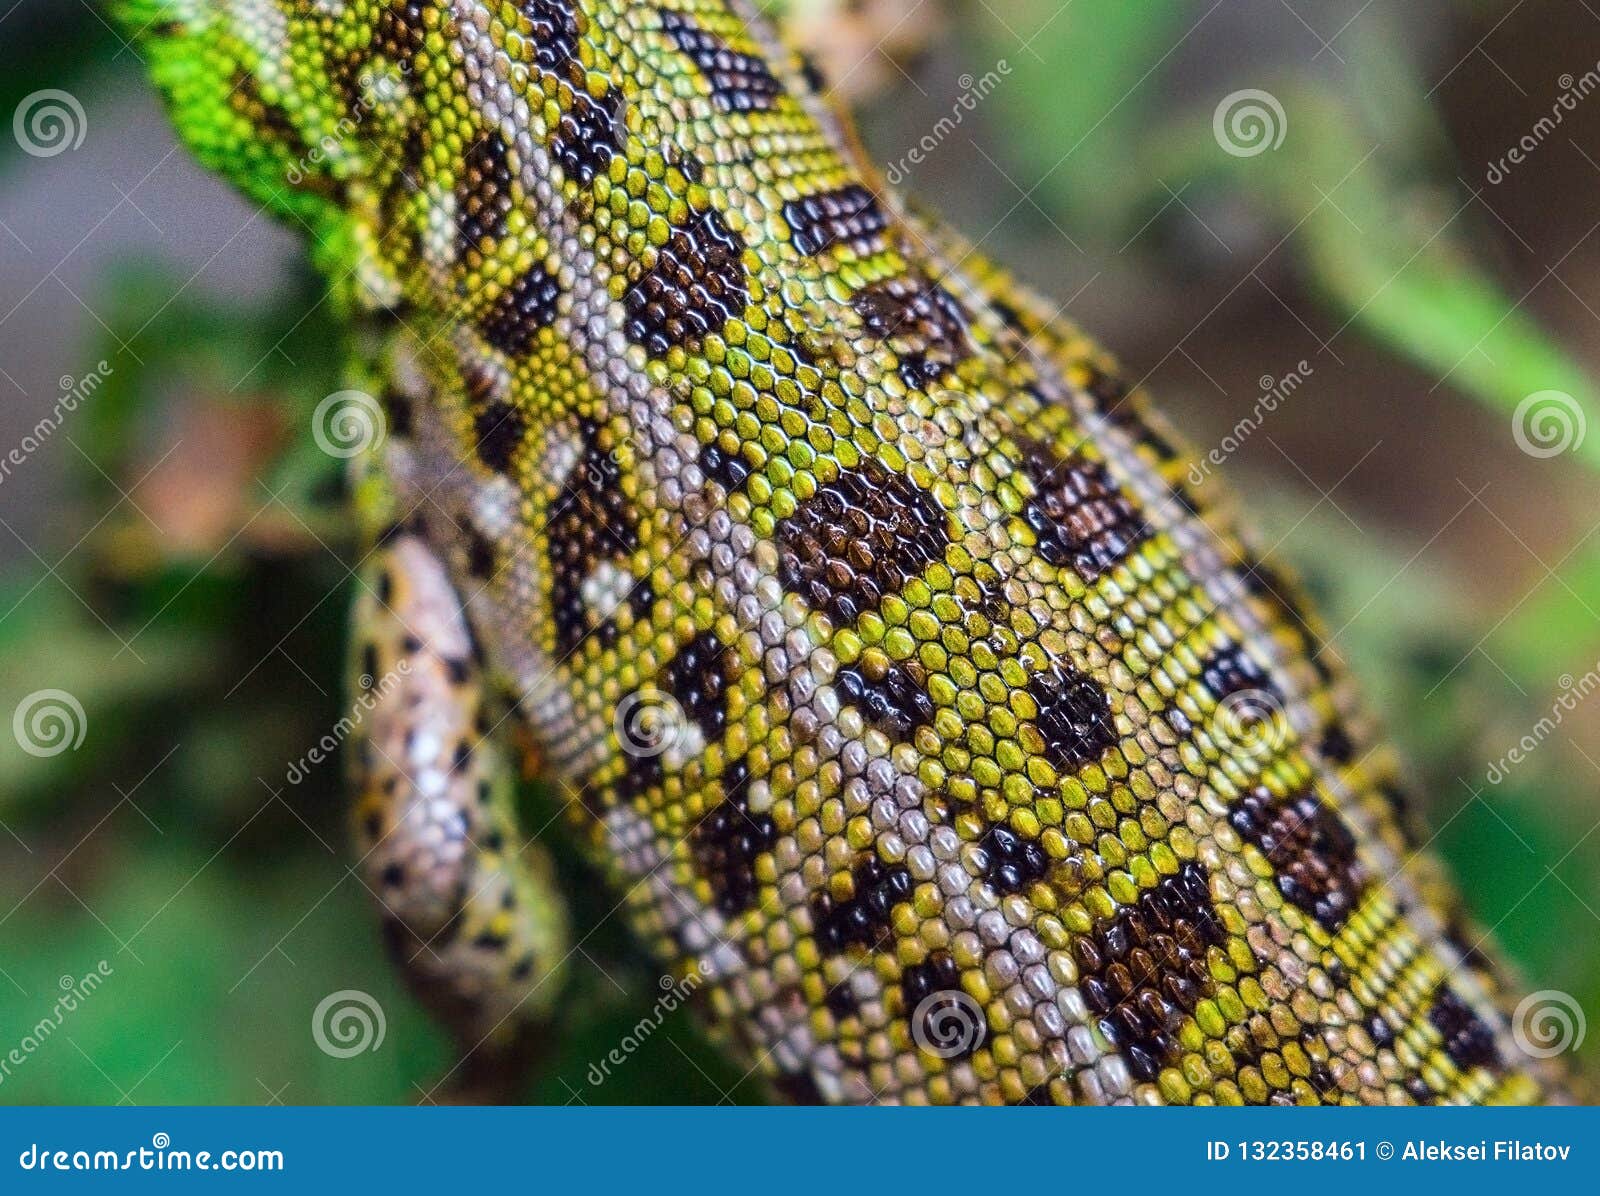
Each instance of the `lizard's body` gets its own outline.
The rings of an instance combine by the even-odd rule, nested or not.
[[[693,972],[714,1028],[791,1095],[835,1101],[1530,1101],[1560,1097],[1560,1081],[1513,1041],[1503,990],[1429,863],[1401,833],[1394,769],[1284,582],[1239,545],[1221,513],[1184,492],[1182,453],[1094,347],[956,242],[887,196],[805,66],[737,1],[190,0],[166,4],[146,37],[184,133],[205,158],[312,230],[337,291],[364,315],[367,379],[385,394],[389,436],[365,458],[356,486],[377,544],[364,576],[360,660],[371,685],[405,667],[362,748],[361,848],[415,973],[474,1041],[556,1000],[565,933],[543,874],[518,858],[503,745],[514,721],[524,723],[644,942],[680,976]],[[490,685],[515,699],[503,719]]]

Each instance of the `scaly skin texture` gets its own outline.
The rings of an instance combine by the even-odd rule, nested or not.
[[[365,328],[362,368],[387,405],[388,434],[357,470],[363,518],[380,539],[360,648],[369,679],[416,662],[359,753],[363,846],[374,886],[411,943],[410,966],[474,1044],[554,1002],[565,941],[549,884],[489,828],[509,728],[522,725],[571,801],[571,820],[649,949],[680,975],[699,972],[705,1013],[726,1044],[792,1098],[852,1102],[1524,1102],[1563,1098],[1563,1080],[1514,1041],[1506,990],[1434,868],[1403,833],[1396,771],[1288,582],[1241,546],[1225,513],[1185,492],[1183,451],[1090,342],[883,188],[807,66],[740,2],[596,0],[136,0],[129,10],[189,144],[253,196],[308,229],[338,299]],[[513,700],[509,719],[486,706],[490,680]]]

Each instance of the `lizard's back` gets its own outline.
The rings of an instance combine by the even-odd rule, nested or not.
[[[739,2],[191,2],[151,34],[157,68],[200,152],[313,229],[338,287],[384,317],[377,358],[391,405],[382,465],[399,498],[392,519],[434,546],[464,597],[478,645],[530,724],[582,834],[650,948],[695,983],[718,1031],[793,1095],[836,1101],[1529,1101],[1559,1097],[1559,1082],[1513,1040],[1501,985],[1432,866],[1405,837],[1395,770],[1287,582],[1239,543],[1225,514],[1185,490],[1183,453],[1096,349],[930,221],[907,215],[866,166],[807,66]]]

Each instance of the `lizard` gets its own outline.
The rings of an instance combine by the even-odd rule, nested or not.
[[[123,0],[121,7],[188,147],[262,206],[302,229],[352,332],[351,376],[373,433],[349,465],[362,536],[350,670],[372,710],[350,752],[356,846],[401,966],[469,1049],[533,1033],[559,1006],[576,939],[542,846],[519,827],[517,774],[536,768],[564,799],[563,820],[647,951],[686,985],[716,1041],[787,1100],[830,1103],[1151,1104],[1529,1103],[1571,1100],[1572,1079],[1513,1032],[1517,990],[1419,838],[1399,766],[1293,579],[1254,550],[1228,497],[1188,485],[1184,444],[1105,352],[942,223],[883,183],[817,69],[744,0]]]

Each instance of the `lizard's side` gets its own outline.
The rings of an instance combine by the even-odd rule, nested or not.
[[[711,1023],[741,1056],[801,1100],[950,1102],[1515,1102],[1562,1098],[1560,1075],[1518,1049],[1503,985],[1431,864],[1403,833],[1396,771],[1287,581],[1242,547],[1227,516],[1185,490],[1183,450],[1097,349],[933,222],[907,213],[870,168],[816,76],[741,0],[183,0],[127,7],[188,142],[254,196],[307,228],[337,294],[367,329],[366,366],[383,387],[390,435],[363,461],[356,485],[376,544],[360,656],[368,680],[414,664],[362,748],[362,851],[414,970],[476,1042],[555,1001],[564,939],[547,881],[509,846],[500,783],[512,723],[525,725],[643,941],[680,975],[695,973]],[[484,692],[492,679],[514,702],[503,718]]]

